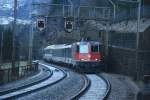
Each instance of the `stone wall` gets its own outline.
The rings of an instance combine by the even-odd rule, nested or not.
[[[122,45],[118,45],[116,46],[115,44],[111,45],[110,43],[109,50],[109,66],[108,68],[109,72],[112,72],[126,75],[131,76],[136,79],[142,79],[144,74],[150,74],[150,44],[149,46],[150,40],[150,35],[149,33],[150,27],[148,28],[144,31],[145,32],[140,33],[139,45],[138,62],[138,66],[136,66],[136,49],[134,48],[124,47],[123,45],[121,46]],[[114,38],[113,35],[112,38]]]
[[[135,61],[135,53],[136,52],[132,51],[126,49],[114,47],[109,47],[109,58],[110,56],[109,61],[109,66],[108,68],[109,72],[115,72],[115,73],[127,75],[132,76],[136,76],[136,72]]]

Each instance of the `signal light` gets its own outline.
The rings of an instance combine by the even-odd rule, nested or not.
[[[37,20],[37,27],[41,32],[45,27],[45,19],[41,19],[43,18]]]
[[[66,24],[66,29],[73,29],[73,27],[71,26],[73,26],[71,21],[67,21]]]
[[[72,33],[73,27],[73,18],[72,17],[68,17],[66,18],[65,19],[65,26],[64,26],[66,31],[70,33],[71,31]]]

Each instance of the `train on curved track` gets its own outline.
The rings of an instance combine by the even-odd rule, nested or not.
[[[81,42],[76,42],[72,44],[68,45],[69,44],[61,44],[46,46],[48,47],[44,48],[44,52],[43,59],[49,62],[61,63],[71,65],[76,69],[87,72],[92,71],[100,71],[104,69],[104,63],[103,56],[101,50],[101,46],[99,42],[91,41],[83,41]]]

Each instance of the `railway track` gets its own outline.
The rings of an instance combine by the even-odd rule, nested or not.
[[[98,74],[81,74],[83,75],[82,79],[84,80],[84,83],[82,87],[79,91],[69,98],[69,100],[105,100],[109,94],[111,87],[110,82],[102,76]]]
[[[24,95],[31,94],[29,93],[34,92],[36,91],[44,88],[48,86],[50,86],[57,83],[62,80],[67,76],[67,74],[64,70],[57,68],[53,66],[49,66],[41,63],[38,63],[42,66],[44,66],[48,68],[48,70],[45,70],[51,72],[52,70],[52,74],[50,74],[48,78],[44,80],[37,82],[26,85],[21,87],[15,88],[5,91],[1,92],[0,96],[0,100],[3,99],[7,99],[11,100],[9,99],[14,99]]]
[[[88,74],[86,75],[89,80],[89,84],[86,90],[83,91],[82,89],[81,92],[77,93],[79,94],[75,96],[77,97],[74,97],[74,99],[85,100],[105,100],[107,97],[110,91],[111,86],[110,85],[109,81],[103,78],[102,76],[93,74]]]
[[[69,99],[74,100],[79,99],[80,96],[89,88],[90,84],[90,79],[89,81],[88,77],[84,76],[82,79],[84,80],[84,84],[80,90]]]
[[[0,96],[13,92],[17,90],[18,90],[31,86],[39,83],[49,78],[49,76],[50,78],[53,73],[52,71],[45,67],[40,67],[39,71],[40,69],[40,73],[38,73],[38,74],[33,76],[26,79],[25,80],[27,81],[23,82],[25,81],[22,82],[21,80],[17,82],[19,82],[19,84],[14,83],[12,84],[8,84],[5,86],[1,86],[0,91]],[[39,79],[37,80],[36,81],[37,78]],[[40,77],[40,80],[39,78]]]

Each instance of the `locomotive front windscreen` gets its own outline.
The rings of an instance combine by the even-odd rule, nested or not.
[[[89,52],[88,47],[88,45],[82,45],[84,44],[80,45],[79,51],[81,52],[79,53],[88,53]]]
[[[99,50],[99,49],[98,45],[92,45],[91,47],[91,51],[94,52],[98,52]]]

